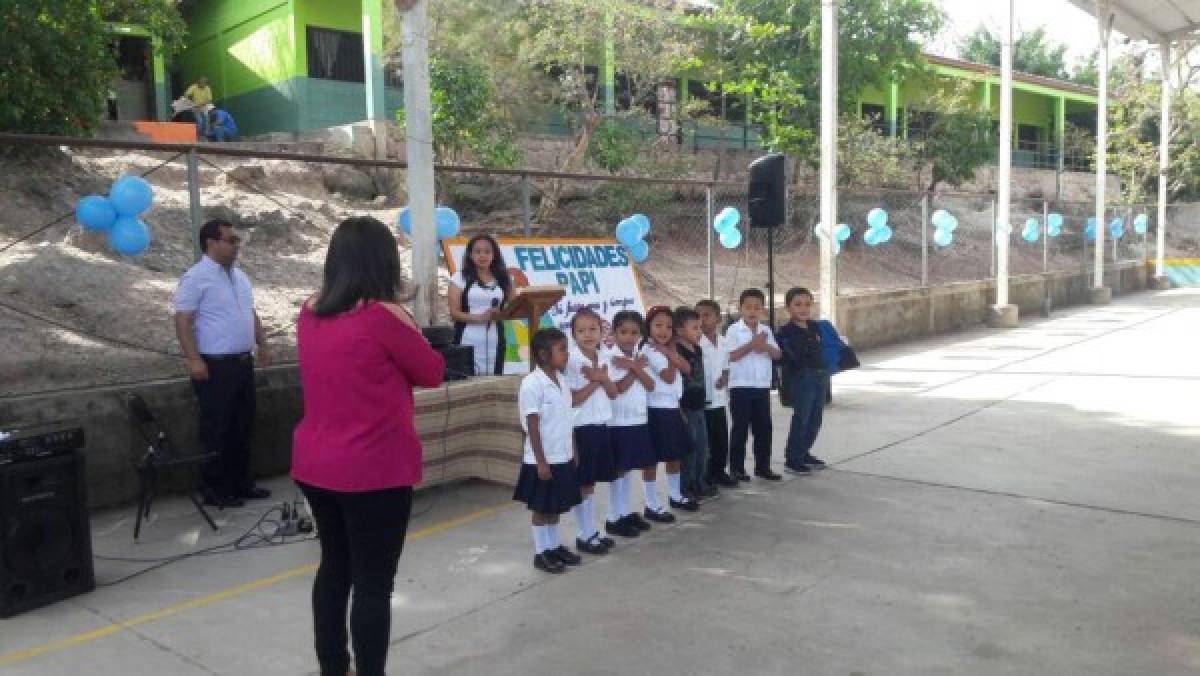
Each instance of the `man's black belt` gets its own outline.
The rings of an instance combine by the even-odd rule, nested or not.
[[[254,355],[250,352],[243,352],[243,353],[215,355],[202,354],[201,357],[207,361],[220,362],[247,362],[252,361]]]

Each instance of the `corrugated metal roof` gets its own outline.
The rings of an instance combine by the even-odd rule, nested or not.
[[[1115,18],[1113,27],[1130,38],[1155,42],[1179,39],[1200,30],[1200,0],[1110,0],[1110,8]],[[1094,16],[1097,11],[1095,0],[1069,0],[1072,4]]]
[[[1058,90],[1067,91],[1094,97],[1098,95],[1096,88],[1072,82],[1036,75],[1014,71],[1013,77],[1015,81],[1036,85]],[[925,59],[930,63],[992,76],[999,78],[1001,74],[998,67],[930,54],[926,54]]]

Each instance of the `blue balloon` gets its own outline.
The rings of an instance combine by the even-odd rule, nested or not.
[[[736,228],[732,228],[721,233],[720,238],[720,242],[723,247],[727,249],[736,249],[742,242],[743,237],[741,232]]]
[[[870,228],[865,231],[863,237],[864,243],[870,247],[876,246],[882,242],[879,237],[880,235],[880,231],[874,228]]]
[[[120,216],[114,223],[108,233],[109,246],[119,254],[126,256],[135,256],[144,252],[150,244],[150,236],[148,228],[141,220],[131,216]]]
[[[1040,231],[1040,224],[1036,218],[1029,218],[1026,223],[1022,233],[1022,238],[1027,242],[1033,243],[1039,239]]]
[[[640,225],[631,218],[627,218],[619,223],[616,227],[615,235],[618,241],[627,247],[631,247],[636,243],[643,240]]]
[[[452,209],[448,207],[437,207],[434,214],[437,236],[439,240],[455,237],[459,232],[461,224],[458,214]]]
[[[1109,225],[1109,231],[1111,236],[1115,239],[1120,239],[1124,230],[1124,223],[1122,218],[1119,217],[1112,220]]]
[[[628,219],[634,222],[639,227],[639,239],[649,234],[651,227],[649,219],[643,214],[638,213],[633,215]]]
[[[879,243],[886,243],[892,238],[893,232],[890,226],[884,225],[877,228],[877,239]]]
[[[724,208],[719,212],[714,220],[714,228],[718,233],[722,233],[732,228],[736,228],[740,221],[740,212],[734,207],[729,206]]]
[[[834,231],[834,236],[838,242],[843,242],[849,239],[853,233],[847,224],[839,224]]]
[[[888,220],[888,214],[883,208],[873,208],[868,212],[867,221],[869,226],[875,228],[886,225]]]
[[[76,218],[86,231],[101,231],[110,229],[118,216],[116,210],[107,198],[97,195],[89,195],[79,200],[76,209]]]
[[[109,200],[119,216],[136,216],[149,208],[153,200],[153,191],[149,183],[142,178],[137,176],[126,175],[118,179],[110,189]]]
[[[937,228],[934,235],[934,243],[939,247],[945,247],[952,243],[953,237],[953,231],[948,228]]]
[[[1137,235],[1146,235],[1148,228],[1148,215],[1143,213],[1134,218],[1134,230]]]
[[[1096,239],[1096,221],[1094,217],[1089,217],[1086,222],[1085,231],[1085,238],[1088,242]]]
[[[937,228],[943,227],[943,222],[951,216],[949,212],[943,209],[940,209],[933,212],[931,219],[932,224]]]
[[[635,263],[642,263],[648,258],[649,252],[649,244],[645,241],[640,239],[632,245],[626,247]]]
[[[1047,221],[1048,229],[1060,229],[1063,224],[1063,218],[1062,214],[1056,213],[1050,213],[1047,217]]]
[[[408,207],[404,207],[399,212],[397,220],[401,228],[401,231],[407,236],[412,237],[412,222],[410,209]]]

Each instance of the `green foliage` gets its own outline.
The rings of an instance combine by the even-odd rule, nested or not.
[[[929,100],[926,109],[933,113],[925,138],[914,143],[917,167],[930,171],[930,183],[928,190],[934,190],[941,182],[957,187],[973,178],[976,170],[991,160],[993,145],[988,142],[992,121],[987,111],[979,109],[973,98],[970,84],[962,83],[957,86],[937,92]]]
[[[0,54],[0,131],[72,135],[85,135],[101,116],[111,83],[117,75],[116,62],[111,50],[112,37],[106,30],[106,20],[142,25],[161,38],[166,49],[172,51],[181,46],[185,28],[174,3],[164,0],[0,0],[0,24],[9,27]]]
[[[495,92],[490,71],[484,64],[466,57],[458,59],[435,57],[430,65],[432,118],[435,150],[440,157],[456,157],[464,151],[470,151],[484,167],[509,168],[518,165],[520,158],[513,126],[494,105]]]
[[[1069,80],[1094,86],[1096,82],[1096,73],[1095,55],[1078,63],[1073,73],[1068,69],[1066,61],[1067,45],[1052,43],[1044,27],[1019,34],[1014,42],[1013,57],[1013,69],[1020,72],[1063,80]],[[997,67],[1001,66],[1001,43],[999,35],[981,24],[961,42],[960,49],[961,58],[968,61]]]
[[[636,162],[642,149],[640,134],[633,127],[619,119],[610,118],[605,120],[596,130],[587,149],[587,157],[599,167],[611,172],[618,172],[631,166]]]
[[[734,95],[752,96],[751,121],[764,127],[766,144],[812,162],[816,154],[814,131],[819,128],[821,0],[717,0],[712,11],[692,19],[693,25],[703,29],[707,44],[703,52],[688,65],[716,80],[709,85]],[[939,31],[944,18],[932,0],[844,0],[839,17],[839,108],[847,111],[867,87],[885,88],[894,75],[903,81],[921,70],[922,43]]]
[[[843,115],[839,122],[838,167],[839,178],[841,186],[903,187],[912,175],[907,164],[911,159],[912,146],[903,139],[884,136],[871,126],[870,122],[856,115]]]

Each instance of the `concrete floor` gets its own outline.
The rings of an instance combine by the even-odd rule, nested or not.
[[[533,571],[527,518],[502,487],[473,482],[421,495],[397,583],[390,664],[393,673],[902,674],[1200,674],[1200,588],[1195,581],[1200,552],[1200,363],[1194,350],[1200,329],[1200,294],[1177,291],[1124,298],[1107,307],[1066,310],[1008,331],[980,330],[864,354],[864,369],[839,376],[817,452],[835,467],[818,475],[728,492],[698,512],[557,578]],[[188,559],[129,581],[0,623],[0,672],[7,674],[314,674],[308,595],[317,546],[302,544]],[[262,510],[229,511],[222,534],[205,533],[184,503],[164,504],[143,543],[131,546],[126,513],[103,514],[93,521],[97,554],[149,558],[223,542],[252,525]],[[110,582],[140,566],[100,560],[97,578]],[[781,458],[788,413],[782,408],[775,415],[777,461]],[[285,478],[270,485],[290,495]]]

